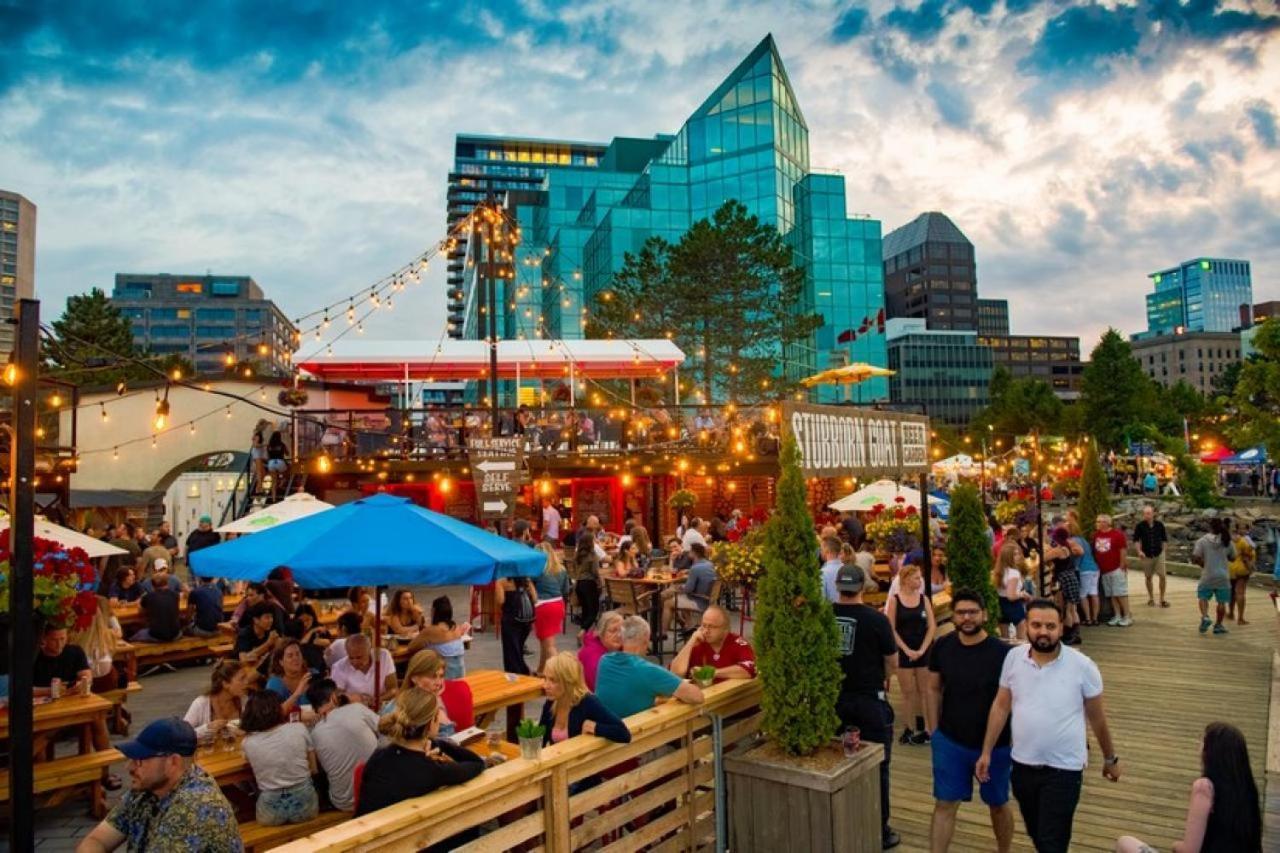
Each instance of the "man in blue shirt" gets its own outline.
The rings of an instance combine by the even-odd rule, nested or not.
[[[834,603],[840,600],[835,584],[836,576],[844,564],[841,558],[842,542],[835,536],[826,536],[821,540],[820,553],[822,561],[821,574],[824,598]]]
[[[669,629],[677,610],[696,612],[700,615],[711,604],[711,593],[718,578],[714,566],[708,557],[708,548],[697,541],[690,545],[689,551],[693,560],[682,588],[669,587],[662,592],[663,607],[662,628],[664,636]]]
[[[220,634],[219,624],[223,619],[223,594],[213,578],[199,578],[195,589],[188,595],[188,603],[193,615],[192,622],[188,630],[193,635],[199,637],[214,637]]]
[[[601,658],[596,679],[596,695],[605,706],[619,718],[624,718],[652,707],[659,696],[673,696],[680,701],[695,705],[705,701],[701,689],[664,668],[645,659],[644,655],[649,645],[650,629],[646,619],[633,615],[625,618],[622,627],[622,651],[608,653]]]

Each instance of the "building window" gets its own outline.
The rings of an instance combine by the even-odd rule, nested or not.
[[[200,295],[204,292],[203,284],[199,282],[178,282],[175,286],[175,292],[182,294]]]

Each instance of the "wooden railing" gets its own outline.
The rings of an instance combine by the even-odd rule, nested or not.
[[[468,851],[505,851],[516,847],[566,853],[600,840],[603,850],[615,851],[659,844],[663,850],[692,850],[712,842],[716,832],[716,782],[714,718],[722,722],[721,742],[725,751],[759,731],[761,687],[758,680],[727,682],[705,690],[706,703],[696,707],[670,701],[625,720],[633,736],[631,744],[613,744],[596,737],[578,737],[544,749],[538,761],[514,760],[487,770],[471,782],[400,803],[277,848],[288,853],[324,853],[353,850],[414,851],[472,829],[482,834],[456,848]],[[602,774],[608,778],[579,792],[577,782]]]

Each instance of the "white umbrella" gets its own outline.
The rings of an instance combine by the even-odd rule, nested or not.
[[[90,559],[129,553],[126,550],[51,522],[41,517],[37,517],[34,522],[34,536],[53,541],[67,548],[82,548]],[[8,529],[10,525],[8,516],[0,515],[0,532]]]
[[[320,500],[308,493],[301,492],[290,496],[283,500],[257,510],[218,528],[217,532],[243,534],[256,532],[271,528],[281,524],[331,509],[334,505]]]
[[[891,480],[883,479],[872,483],[852,493],[829,504],[829,508],[839,511],[853,511],[858,512],[869,511],[879,503],[887,507],[894,506],[898,497],[903,498],[902,506],[913,506],[919,509],[921,504],[921,496],[919,491],[910,487],[900,485]],[[930,494],[928,499],[931,504],[942,504],[946,502]]]

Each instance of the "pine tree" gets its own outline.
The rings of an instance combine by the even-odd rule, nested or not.
[[[972,484],[961,483],[952,491],[946,543],[947,573],[953,590],[966,589],[978,593],[986,603],[988,618],[988,630],[995,634],[997,627],[998,600],[991,576],[993,561],[991,548],[987,535],[988,527],[980,495]]]
[[[806,503],[806,485],[799,466],[799,450],[793,437],[785,439],[780,454],[781,473],[777,488],[776,511],[765,528],[764,573],[760,583],[756,632],[760,673],[763,681],[763,731],[785,751],[794,755],[812,754],[834,735],[840,723],[835,708],[843,678],[839,660],[839,634],[830,603],[824,598],[817,560],[813,520]]]
[[[1085,539],[1091,541],[1094,533],[1096,516],[1100,514],[1111,514],[1110,491],[1099,460],[1097,443],[1091,439],[1085,439],[1085,456],[1081,479],[1080,492],[1077,507],[1080,523]]]
[[[1133,356],[1130,344],[1113,329],[1108,329],[1092,352],[1082,379],[1081,405],[1084,409],[1085,420],[1101,449],[1115,450],[1124,447],[1127,437],[1140,430],[1156,404],[1155,384],[1144,373],[1140,364]]]

